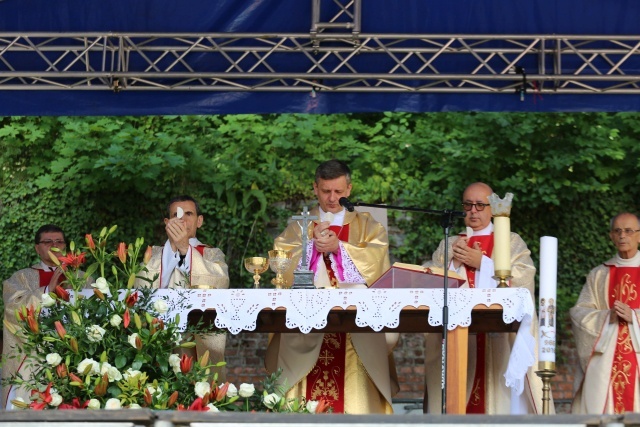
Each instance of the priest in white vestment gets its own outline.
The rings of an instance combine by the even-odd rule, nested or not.
[[[640,243],[640,222],[636,214],[622,213],[612,219],[609,236],[619,252],[614,257],[593,269],[589,274],[576,304],[570,311],[572,325],[580,362],[576,381],[580,384],[572,405],[572,414],[622,414],[628,412],[640,412],[639,364],[640,346],[640,297],[640,253],[637,248]]]
[[[469,336],[467,380],[467,413],[494,414],[542,414],[542,382],[535,372],[537,368],[537,345],[535,351],[536,361],[526,374],[523,391],[520,395],[506,385],[505,375],[516,333],[488,333]],[[475,288],[497,288],[492,257],[494,240],[491,208],[488,197],[494,192],[486,183],[477,182],[468,186],[463,193],[462,204],[466,212],[465,221],[467,232],[450,238],[448,250],[449,269],[463,277],[466,282],[462,287]],[[426,386],[424,412],[437,414],[442,412],[441,360],[442,334],[428,332],[425,336],[425,366]],[[511,272],[510,287],[523,287],[529,290],[533,299],[535,290],[535,267],[526,244],[518,234],[511,232]],[[444,267],[444,239],[425,266]],[[531,332],[534,337],[538,336],[538,321],[534,318],[531,325]],[[550,405],[550,412],[554,413],[553,400]]]
[[[167,208],[168,217],[164,219],[167,236],[167,240],[163,246],[153,246],[152,255],[146,266],[147,272],[143,272],[139,275],[149,280],[137,280],[137,286],[149,286],[151,280],[153,288],[204,288],[227,289],[229,285],[228,271],[224,253],[219,249],[201,243],[196,236],[197,230],[202,226],[204,219],[196,200],[189,196],[177,196],[170,201]],[[196,337],[196,350],[197,356],[202,355],[207,349],[210,353],[210,361],[214,363],[224,361],[226,338],[225,333],[214,333]],[[217,368],[218,379],[224,382],[226,372],[224,368]]]
[[[275,372],[279,367],[283,370],[281,380],[287,390],[287,396],[293,398],[305,397],[311,400],[325,399],[336,413],[362,414],[371,413],[392,413],[391,399],[398,389],[392,350],[398,339],[398,334],[370,333],[312,333],[308,334],[285,333],[272,335],[268,346],[265,364],[268,371]],[[314,272],[315,287],[339,286],[343,283],[363,287],[369,286],[389,268],[387,231],[367,213],[347,212],[339,203],[340,198],[349,196],[352,187],[349,167],[341,161],[331,160],[321,164],[316,171],[314,190],[320,205],[311,211],[311,216],[318,216],[320,220],[312,223],[303,231],[298,223],[292,222],[275,241],[275,249],[293,251],[293,262],[285,277],[289,286],[293,283],[293,271],[301,260],[302,250],[306,251],[310,269]],[[308,233],[308,246],[302,249],[302,232]]]

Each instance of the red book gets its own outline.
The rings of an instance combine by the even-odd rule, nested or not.
[[[433,267],[429,268],[417,265],[402,263],[394,263],[392,267],[376,280],[371,286],[371,288],[443,288],[444,284],[444,270],[441,268]],[[448,271],[448,288],[458,288],[464,283],[464,279],[453,271]]]

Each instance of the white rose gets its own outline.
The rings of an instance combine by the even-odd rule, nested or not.
[[[160,314],[164,314],[168,311],[168,307],[165,301],[161,299],[156,299],[153,305],[153,306],[156,311]]]
[[[207,406],[208,409],[209,407],[209,412],[219,412],[219,410],[213,403],[209,403]]]
[[[91,370],[87,373],[92,375],[96,375],[100,373],[100,367],[99,363],[92,359],[83,359],[85,360],[81,361],[79,365],[78,364],[77,372],[84,375],[86,370],[88,366],[91,366]]]
[[[238,393],[239,393],[240,397],[247,398],[251,397],[254,393],[255,391],[255,387],[253,384],[243,383],[240,386]]]
[[[148,384],[147,388],[146,388],[150,395],[152,396],[159,390],[154,387],[155,386],[149,385]]]
[[[50,365],[55,367],[55,366],[59,365],[62,361],[62,360],[61,356],[57,353],[51,353],[46,356],[46,360]]]
[[[206,394],[210,392],[211,390],[210,384],[207,382],[196,382],[195,385],[194,390],[197,396],[201,398],[203,398]]]
[[[97,399],[93,398],[95,399],[90,399],[88,405],[88,409],[96,410],[101,408],[100,403]]]
[[[180,365],[180,357],[176,354],[171,354],[169,358],[169,364],[172,368],[174,372],[176,374],[181,372]]]
[[[97,342],[101,341],[106,331],[101,327],[98,325],[93,325],[85,329],[88,340],[92,342]]]
[[[122,380],[122,375],[116,367],[112,366],[108,363],[104,362],[101,367],[101,372],[100,370],[101,375],[107,374],[108,376],[109,382],[118,381]]]
[[[306,404],[306,410],[310,413],[316,413],[316,410],[319,402],[314,400],[309,400]]]
[[[128,340],[129,344],[135,348],[137,348],[136,345],[136,339],[138,336],[138,334],[136,333],[134,333],[128,337]]]
[[[123,319],[122,318],[122,317],[117,314],[115,314],[111,317],[110,322],[110,324],[114,327],[118,327],[121,323]]]
[[[105,409],[109,410],[114,409],[121,409],[121,404],[119,399],[115,398],[109,398],[105,404]]]
[[[91,286],[97,289],[104,294],[109,294],[110,292],[109,286],[108,283],[104,277],[99,277]]]
[[[238,391],[234,384],[230,383],[227,391],[227,395],[229,398],[234,397],[238,395]]]
[[[280,398],[277,394],[273,393],[272,393],[263,397],[263,402],[267,408],[272,409],[275,407],[278,402],[279,402]]]
[[[56,393],[52,393],[51,396],[51,402],[48,404],[55,407],[59,406],[62,402],[63,401],[62,396]]]
[[[133,403],[129,405],[129,409],[140,409],[141,407],[140,405],[136,403]]]
[[[134,370],[130,368],[128,368],[123,375],[123,377],[125,380],[129,380],[129,378],[134,378],[140,375],[141,375],[141,371],[137,370]]]
[[[50,307],[56,304],[56,300],[51,297],[49,293],[44,293],[42,296],[42,300],[41,302],[43,307]]]

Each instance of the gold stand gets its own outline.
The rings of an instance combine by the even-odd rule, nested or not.
[[[543,383],[542,412],[545,415],[549,415],[549,406],[551,395],[551,379],[556,375],[555,366],[555,362],[544,361],[538,363],[538,368],[539,370],[535,373],[542,379]]]
[[[493,279],[499,281],[498,288],[504,288],[508,287],[508,281],[512,278],[510,270],[496,270],[495,272],[495,276],[493,276]]]

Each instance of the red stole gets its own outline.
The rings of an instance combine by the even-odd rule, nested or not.
[[[485,368],[486,346],[486,334],[482,333],[476,334],[477,353],[476,368],[470,396],[466,410],[466,414],[485,414],[486,375]],[[472,236],[468,241],[468,246],[473,247],[478,241],[483,254],[491,258],[494,242],[493,234],[481,236]],[[470,288],[475,288],[475,277],[476,269],[465,265],[467,280]]]
[[[344,413],[344,395],[346,355],[346,344],[347,338],[346,333],[327,333],[324,337],[316,363],[306,378],[306,400],[315,400],[324,399],[332,408],[334,413]],[[337,273],[332,270],[331,261],[328,254],[323,254],[323,260],[332,285],[337,286],[339,279]],[[349,224],[342,226],[330,226],[330,230],[336,233],[340,241],[347,241],[349,234]]]
[[[204,249],[208,246],[204,245],[198,245],[194,248],[199,252],[201,256],[204,256]]]
[[[55,272],[56,271],[46,271],[42,269],[35,269],[38,271],[39,275],[39,286],[41,287],[45,287],[49,285],[52,279]],[[59,284],[63,281],[65,277],[61,274],[58,279],[57,284]],[[54,289],[50,289],[51,292]]]
[[[636,378],[638,373],[638,365],[636,356],[630,336],[628,323],[618,317],[618,334],[611,373],[611,386],[613,394],[614,413],[620,414],[633,411]],[[622,267],[610,266],[609,299],[609,306],[613,307],[615,301],[621,301],[627,304],[633,309],[640,309],[640,301],[638,297],[638,289],[640,282],[640,267]]]

